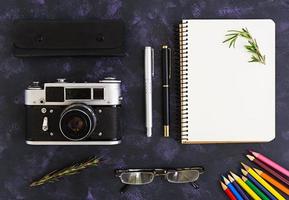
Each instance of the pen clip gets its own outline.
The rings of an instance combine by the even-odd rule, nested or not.
[[[168,48],[168,58],[169,72],[169,79],[171,79],[172,64],[172,59],[171,50],[172,49]]]
[[[155,49],[151,48],[151,58],[152,72],[152,77],[154,77],[154,50]]]

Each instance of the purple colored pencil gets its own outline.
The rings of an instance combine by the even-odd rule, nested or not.
[[[245,193],[236,182],[234,178],[229,175],[228,176],[228,177],[230,181],[239,193],[243,198],[245,200],[250,200],[246,194]]]
[[[277,200],[265,187],[260,184],[257,180],[244,170],[242,168],[242,173],[256,186],[263,192],[264,192],[266,196],[270,198],[272,200]]]
[[[284,177],[278,173],[276,172],[271,168],[260,161],[253,156],[249,155],[246,155],[248,159],[262,168],[269,173],[277,178],[281,181],[288,186],[289,186],[289,180],[288,180]]]

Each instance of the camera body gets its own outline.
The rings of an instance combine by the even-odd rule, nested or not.
[[[121,101],[122,100],[120,87],[121,81],[110,78],[106,78],[96,83],[74,83],[65,82],[65,79],[59,79],[54,83],[44,83],[42,88],[39,84],[39,82],[35,82],[25,90],[26,122],[26,143],[32,145],[112,145],[119,144],[121,140],[120,113]]]

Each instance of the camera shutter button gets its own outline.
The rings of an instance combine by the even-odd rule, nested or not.
[[[38,81],[34,81],[32,84],[32,85],[29,86],[28,89],[34,89],[32,90],[40,89],[41,89],[41,88]]]
[[[34,81],[32,84],[33,87],[39,87],[39,81]]]
[[[58,78],[57,81],[59,83],[64,83],[66,79],[64,78]]]

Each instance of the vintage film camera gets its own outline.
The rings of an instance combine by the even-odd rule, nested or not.
[[[65,79],[59,79],[54,83],[44,83],[42,88],[38,82],[35,82],[25,90],[26,120],[27,127],[26,134],[26,143],[33,145],[115,145],[121,142],[120,114],[121,100],[122,100],[120,87],[121,81],[110,78],[106,78],[96,83],[79,83],[65,82]]]

